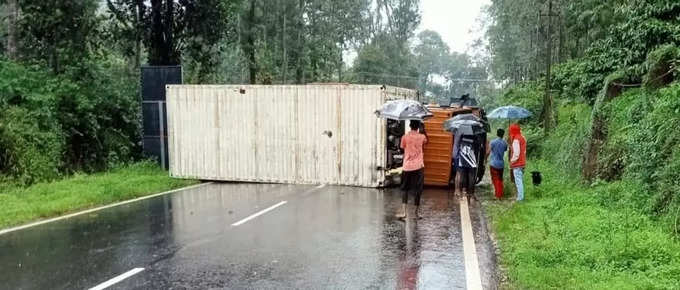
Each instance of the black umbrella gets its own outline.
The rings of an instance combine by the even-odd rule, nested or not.
[[[389,101],[384,104],[380,110],[376,111],[376,115],[381,118],[401,121],[408,120],[417,120],[421,121],[425,119],[434,116],[425,106],[420,103],[416,101],[410,100],[396,100],[394,101]]]
[[[459,120],[455,120],[455,117],[447,120],[443,123],[443,126],[446,131],[453,132],[457,132],[462,135],[473,135],[484,131],[484,126],[481,122],[473,120],[464,120],[466,119]]]
[[[490,126],[488,122],[482,118],[479,117],[471,113],[466,113],[468,114],[461,114],[457,115],[452,118],[454,120],[471,120],[479,122],[482,124],[484,132],[488,132],[490,130]],[[475,134],[480,133],[482,132],[480,131],[475,131]]]
[[[471,113],[466,113],[468,114],[461,114],[457,115],[450,119],[451,120],[455,121],[462,120],[470,120],[480,122],[482,122],[482,120],[478,117],[475,115]]]

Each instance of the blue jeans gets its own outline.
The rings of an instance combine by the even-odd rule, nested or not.
[[[523,172],[524,168],[513,168],[512,171],[514,177],[514,181],[517,189],[517,201],[522,201],[524,198],[523,174]]]

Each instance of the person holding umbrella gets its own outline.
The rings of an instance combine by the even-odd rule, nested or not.
[[[402,191],[402,213],[396,215],[399,219],[405,219],[407,215],[407,205],[409,192],[414,195],[415,213],[416,218],[420,218],[419,213],[420,198],[424,188],[424,158],[423,147],[428,141],[424,126],[421,121],[434,115],[424,105],[416,101],[409,100],[396,100],[386,102],[381,109],[375,112],[378,117],[388,119],[399,121],[409,121],[409,126],[411,130],[401,138],[400,146],[404,151],[402,181],[401,187]]]
[[[461,196],[462,190],[469,199],[474,197],[474,193],[478,167],[480,162],[479,158],[483,158],[480,145],[483,140],[479,140],[480,133],[484,133],[484,126],[479,118],[471,114],[463,114],[454,117],[445,121],[443,124],[444,129],[454,134],[453,155],[453,165],[452,174],[455,176],[454,181],[454,191],[456,196]]]
[[[517,201],[522,201],[524,197],[523,176],[524,168],[526,165],[526,138],[522,135],[520,127],[517,123],[514,123],[509,126],[509,142],[510,144],[509,157],[511,173],[511,181],[516,184],[517,192]],[[489,115],[488,118],[513,120],[528,118],[533,114],[524,108],[513,106],[505,106],[494,109]]]
[[[467,196],[469,201],[471,197],[474,198],[475,184],[479,160],[477,159],[478,155],[475,149],[477,144],[474,135],[462,135],[459,141],[455,146],[458,147],[456,159],[456,165],[457,169],[456,176],[456,194],[459,195],[462,188],[464,194]]]
[[[421,127],[421,122],[412,119],[409,123],[410,131],[402,137],[400,146],[404,151],[402,182],[401,188],[402,190],[402,213],[397,215],[398,218],[403,219],[407,218],[407,206],[409,193],[414,194],[415,214],[415,218],[420,219],[419,213],[420,199],[424,186],[424,162],[423,147],[427,142],[427,138],[424,130],[424,126]]]

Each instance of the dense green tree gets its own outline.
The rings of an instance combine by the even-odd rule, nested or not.
[[[403,44],[388,35],[377,35],[372,42],[362,47],[359,52],[353,67],[353,81],[361,83],[374,84],[384,84],[416,89],[418,85],[419,76],[414,54]]]
[[[99,47],[100,19],[97,13],[99,6],[98,0],[69,1],[53,0],[23,0],[18,2],[21,12],[21,16],[18,21],[19,27],[21,57],[28,61],[36,61],[48,65],[55,72],[63,72],[67,66],[76,65],[84,59],[88,59]]]
[[[352,75],[350,80],[363,83],[372,83],[392,85],[411,88],[419,88],[419,75],[415,56],[410,46],[415,30],[420,23],[419,1],[405,0],[382,0],[378,1],[368,1],[361,19],[363,29],[362,38],[358,39],[357,57],[354,61]]]
[[[489,49],[493,59],[491,68],[496,79],[512,83],[538,79],[545,73],[546,53],[547,49],[545,44],[549,37],[552,41],[552,49],[551,63],[559,63],[583,56],[588,47],[594,42],[607,36],[608,29],[624,17],[616,8],[627,2],[622,0],[577,0],[573,1],[559,0],[492,0],[492,4],[487,8],[488,20],[486,34],[489,44]],[[552,2],[552,10],[548,11],[548,2]],[[546,30],[549,23],[551,27],[551,31]]]
[[[425,88],[426,90],[441,94],[441,91],[436,92],[438,89],[438,84],[433,83],[433,77],[437,76],[442,77],[449,67],[450,60],[449,55],[449,46],[442,40],[440,35],[434,31],[426,30],[418,34],[416,43],[414,48],[414,52],[416,59],[417,66],[420,76],[419,82],[421,87]]]
[[[243,2],[240,15],[239,30],[240,46],[247,69],[249,83],[300,83],[322,81],[343,81],[345,66],[342,53],[364,42],[369,35],[365,28],[369,22],[367,11],[371,1],[361,0],[341,1],[319,0],[282,0],[272,1],[251,0]]]
[[[214,77],[215,69],[219,64],[220,60],[219,56],[227,38],[233,38],[236,26],[236,12],[240,0],[153,0],[149,1],[137,0],[107,0],[107,7],[116,21],[111,24],[116,35],[127,40],[127,54],[133,53],[138,60],[141,56],[141,48],[139,44],[143,43],[148,56],[148,63],[152,65],[178,65],[185,59],[194,67],[197,72],[199,82],[207,81]]]

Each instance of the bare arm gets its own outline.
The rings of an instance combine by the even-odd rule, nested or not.
[[[486,154],[487,160],[490,155],[491,151],[490,145],[488,139],[486,142]]]
[[[424,135],[425,137],[424,145],[425,144],[427,144],[429,139],[427,135],[427,132],[426,132],[424,123],[421,123],[421,125],[419,129],[420,133]]]

